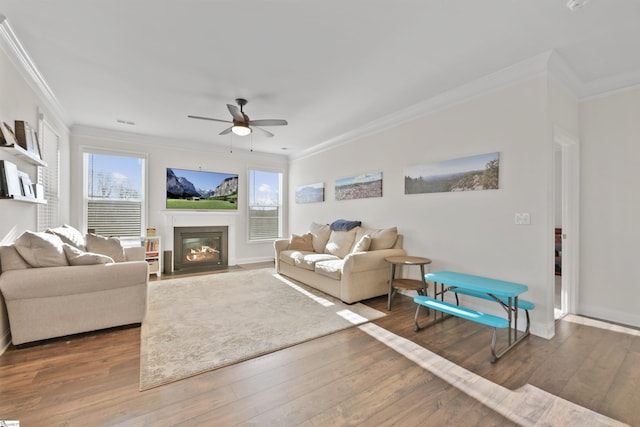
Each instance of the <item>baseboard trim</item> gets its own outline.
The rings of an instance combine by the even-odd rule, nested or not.
[[[637,328],[640,328],[640,316],[636,314],[617,310],[612,310],[608,308],[598,307],[584,304],[580,304],[576,314],[598,319],[605,321],[612,322]]]

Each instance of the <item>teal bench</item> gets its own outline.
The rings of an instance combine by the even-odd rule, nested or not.
[[[508,298],[501,297],[497,297],[489,294],[466,289],[456,288],[449,288],[449,291],[454,292],[456,297],[456,302],[459,306],[458,294],[460,294],[483,299],[491,301],[498,302],[502,305],[505,310],[507,310],[508,304]],[[525,333],[529,332],[530,325],[530,321],[529,310],[533,310],[535,307],[534,303],[518,298],[518,308],[525,311],[526,319],[526,324]]]
[[[468,308],[460,306],[426,296],[419,295],[419,296],[414,297],[414,302],[420,305],[445,313],[496,328],[507,328],[509,325],[507,319],[492,315]],[[416,321],[416,331],[421,328]]]
[[[414,319],[416,332],[423,328],[447,318],[444,315],[438,319],[437,317],[429,323],[421,326],[418,322],[420,307],[423,306],[436,311],[468,320],[489,326],[493,328],[491,343],[492,363],[498,359],[495,348],[497,339],[496,334],[497,328],[509,328],[509,321],[505,318],[496,316],[436,299],[427,296],[419,295],[414,297],[414,301],[417,305],[416,313]]]

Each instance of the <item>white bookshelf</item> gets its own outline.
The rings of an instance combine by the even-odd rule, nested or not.
[[[145,259],[149,265],[149,275],[154,274],[158,277],[162,276],[161,275],[162,269],[161,262],[162,264],[161,255],[161,238],[158,236],[145,236],[141,238],[142,245],[145,249]]]

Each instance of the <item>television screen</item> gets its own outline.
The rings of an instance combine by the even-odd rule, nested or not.
[[[189,170],[173,168],[167,168],[166,193],[166,209],[217,210],[237,210],[238,182],[238,175],[214,172]]]

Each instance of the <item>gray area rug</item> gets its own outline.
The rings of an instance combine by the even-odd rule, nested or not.
[[[339,300],[275,273],[273,268],[231,272],[150,282],[147,299],[147,310],[141,330],[140,390],[144,390],[262,355],[382,317],[383,313],[359,303],[348,305]]]

